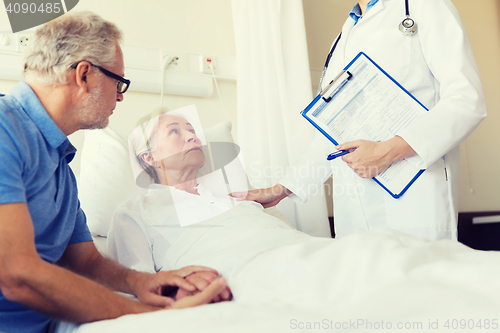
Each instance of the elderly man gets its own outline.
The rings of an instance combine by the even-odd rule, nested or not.
[[[10,95],[0,100],[0,332],[45,332],[52,318],[61,318],[79,323],[117,317],[126,314],[147,312],[170,307],[187,307],[222,299],[229,299],[230,295],[223,278],[217,278],[217,272],[204,267],[191,266],[175,271],[148,274],[130,270],[102,257],[95,248],[77,197],[75,177],[68,165],[76,152],[66,136],[78,130],[106,127],[117,101],[121,101],[131,81],[124,79],[124,62],[120,45],[121,33],[116,26],[89,12],[74,14],[67,14],[46,24],[38,29],[25,55],[24,64],[24,80],[13,88]],[[181,287],[183,294],[196,294],[177,301],[161,295],[165,286]],[[139,302],[119,295],[110,290],[137,295]]]

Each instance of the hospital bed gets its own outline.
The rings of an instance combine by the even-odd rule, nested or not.
[[[361,331],[500,331],[500,253],[477,251],[453,241],[430,242],[422,238],[391,231],[364,232],[335,240],[310,237],[293,229],[283,221],[269,215],[257,218],[248,212],[235,219],[222,219],[214,223],[225,228],[191,228],[172,246],[167,255],[170,270],[188,265],[199,264],[215,268],[225,276],[235,296],[233,301],[179,310],[169,310],[146,314],[124,316],[120,318],[81,325],[62,323],[57,332],[230,332]],[[128,168],[128,152],[125,138],[109,128],[87,133],[82,154],[82,166],[79,181],[82,204],[99,250],[103,251],[106,233],[114,208],[130,196],[142,192],[135,186]],[[230,141],[230,123],[218,125],[213,132],[212,140]]]

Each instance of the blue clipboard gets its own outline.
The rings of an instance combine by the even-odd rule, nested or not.
[[[368,75],[356,75],[356,70],[361,72],[360,67],[364,71],[377,71],[374,77],[382,78],[386,86],[392,91],[393,95],[398,95],[404,102],[411,106],[413,113],[409,113],[410,122],[429,110],[395,80],[377,64],[363,52],[360,52],[344,69],[337,77],[328,84],[301,113],[310,123],[335,145],[339,145],[339,141],[346,142],[351,140],[342,141],[338,133],[339,129],[331,130],[331,128],[336,126],[336,119],[342,119],[346,112],[352,112],[347,103],[343,108],[341,103],[335,106],[338,110],[330,114],[326,110],[331,109],[342,94],[346,95],[344,99],[349,100],[349,85],[363,86],[367,80]],[[401,197],[419,177],[426,170],[413,167],[415,171],[411,171],[411,166],[406,166],[407,171],[402,179],[395,181],[389,178],[385,177],[384,173],[389,172],[390,168],[397,163],[410,163],[404,160],[400,160],[392,164],[383,172],[372,179],[394,198],[397,199]],[[354,91],[351,101],[355,101],[360,96]],[[380,106],[373,102],[373,107],[377,108]],[[367,82],[366,87],[373,83]],[[374,142],[378,139],[370,139]],[[356,139],[363,139],[363,137],[355,138]],[[397,183],[396,187],[393,183]]]

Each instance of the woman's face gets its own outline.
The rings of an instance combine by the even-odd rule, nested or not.
[[[201,148],[202,144],[197,136],[193,127],[187,120],[180,116],[166,115],[160,118],[156,133],[155,142],[156,149],[152,154],[155,161],[163,161],[164,166],[167,170],[171,169],[180,170],[189,166],[201,168],[205,162],[205,157]]]

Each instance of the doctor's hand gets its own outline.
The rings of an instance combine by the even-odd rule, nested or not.
[[[142,303],[153,306],[163,308],[174,308],[189,307],[208,303],[217,297],[226,287],[226,281],[221,278],[214,279],[212,283],[201,292],[196,293],[198,290],[196,286],[184,278],[196,272],[208,272],[218,276],[218,272],[209,268],[201,266],[188,266],[177,270],[167,271],[163,271],[153,274],[134,272],[135,280],[131,282],[134,287],[134,293]],[[163,289],[170,287],[178,287],[193,294],[193,296],[186,297],[181,303],[177,304],[173,298],[162,296]]]
[[[342,160],[361,178],[373,178],[382,172],[392,163],[401,159],[415,154],[415,151],[407,144],[405,140],[398,136],[382,142],[378,142],[363,140],[357,140],[339,145],[335,148],[339,150],[357,149],[353,152],[342,156]]]
[[[254,201],[260,203],[265,208],[272,207],[276,205],[284,198],[293,193],[281,184],[276,184],[273,186],[268,188],[252,190],[247,192],[235,192],[228,194],[235,198],[239,201],[247,200],[248,201]]]
[[[187,280],[198,289],[193,293],[183,289],[179,288],[175,297],[176,300],[179,300],[187,296],[190,296],[198,293],[204,290],[211,285],[211,283],[217,279],[218,275],[212,272],[205,271],[201,272],[196,272],[184,278]],[[230,301],[232,298],[232,294],[230,289],[226,286],[216,297],[212,299],[210,303],[213,303],[225,301]]]

